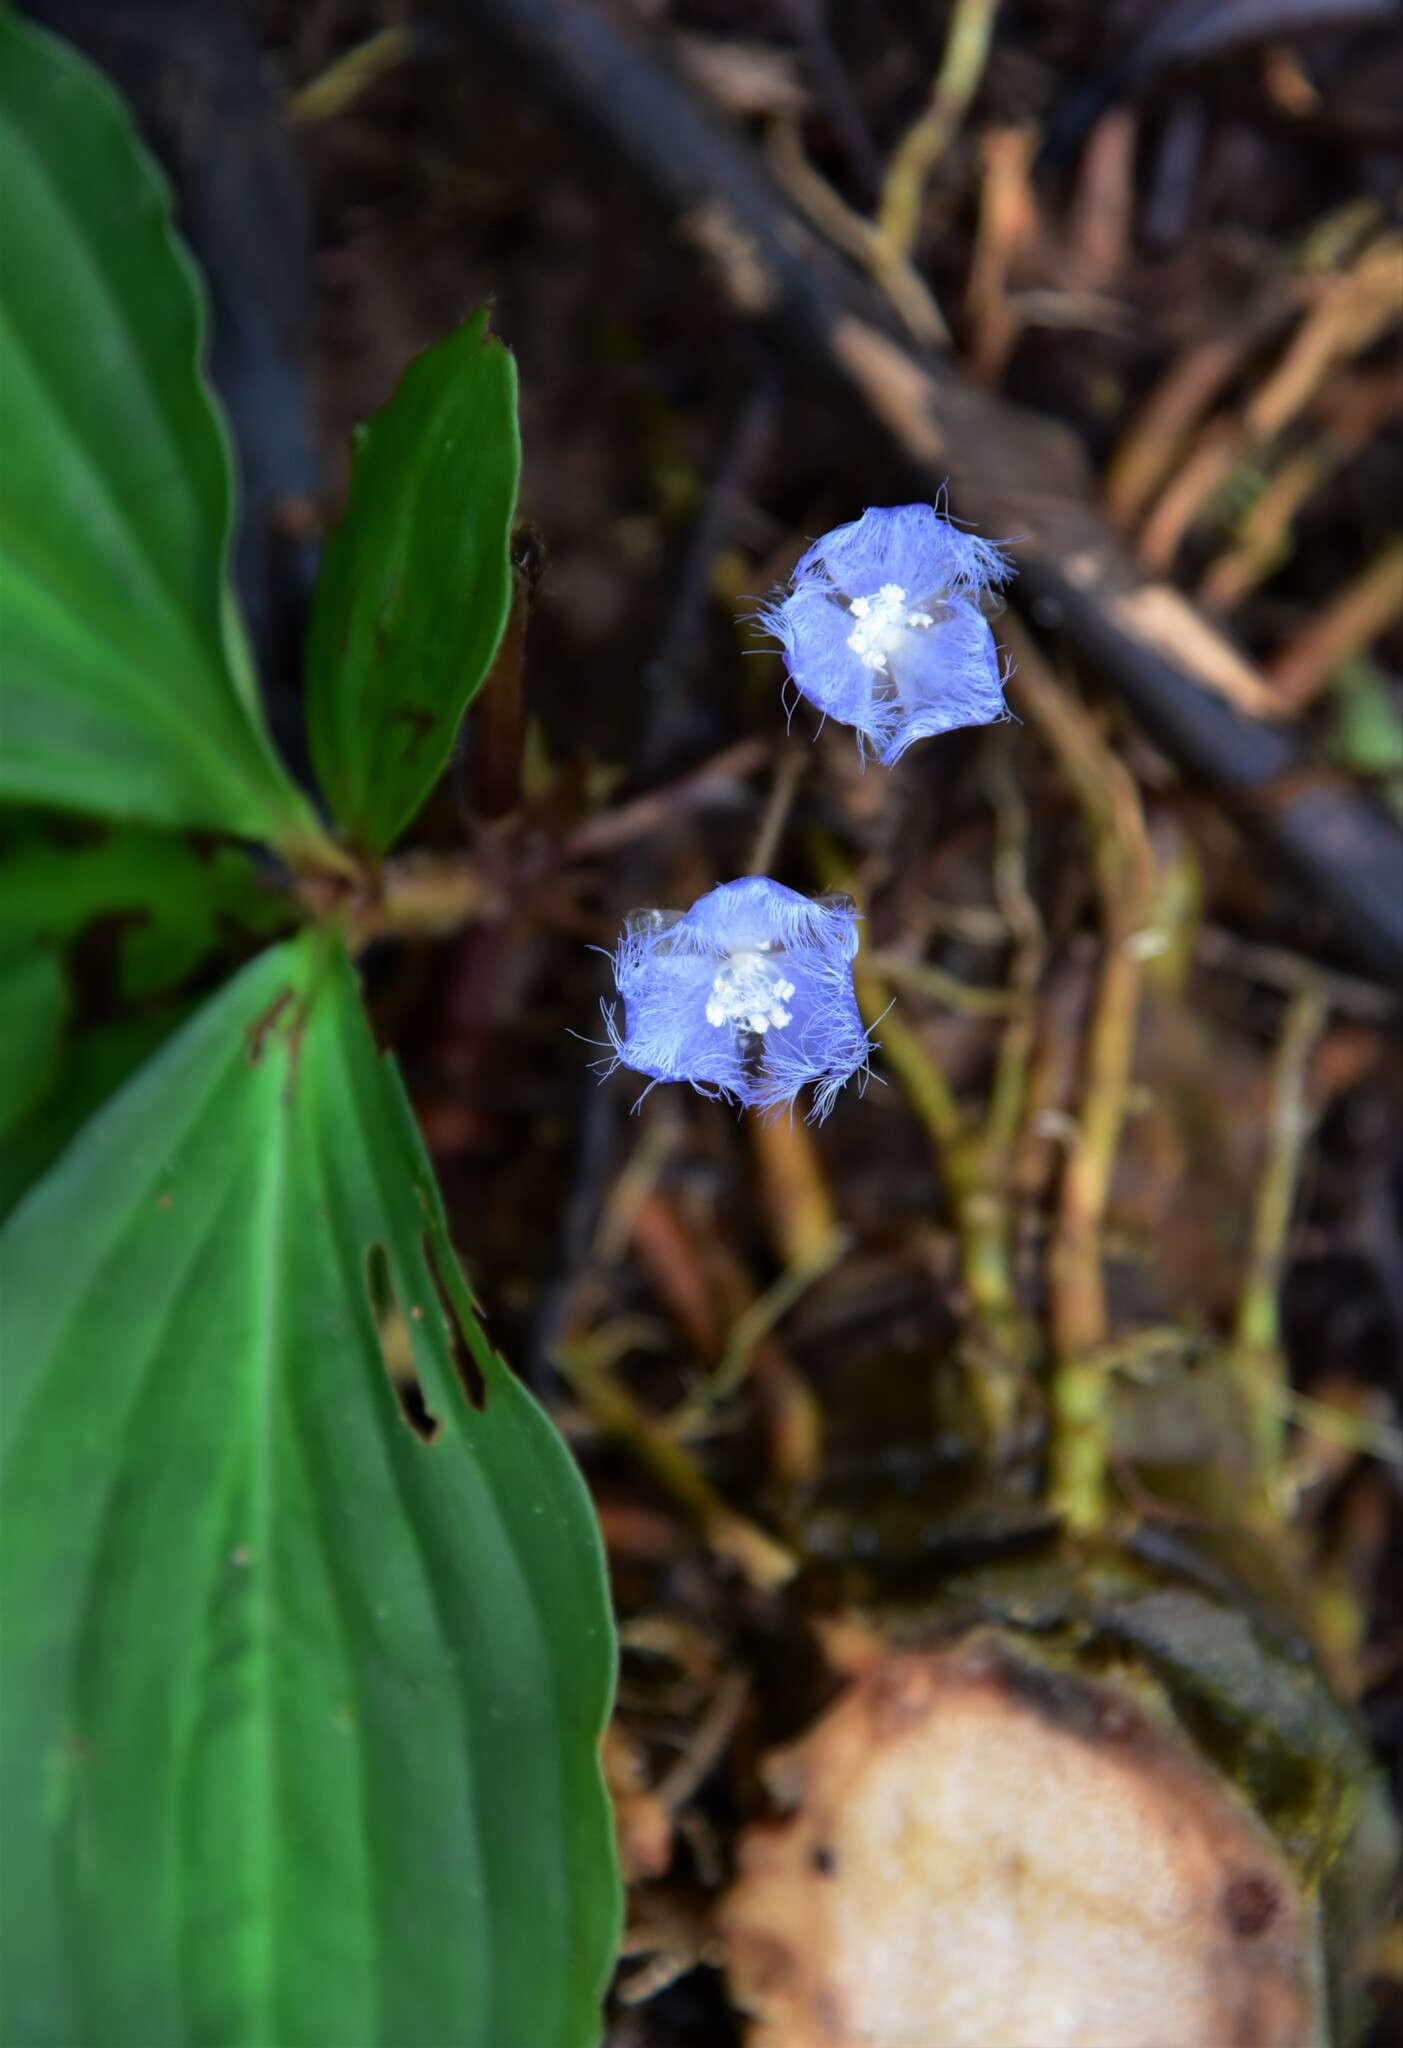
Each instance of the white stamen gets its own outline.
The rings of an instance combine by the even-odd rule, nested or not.
[[[756,949],[743,949],[733,953],[715,977],[705,1008],[706,1019],[714,1028],[730,1025],[762,1037],[772,1028],[780,1029],[792,1022],[792,1014],[784,1005],[795,994],[795,985],[783,977],[778,965]]]
[[[935,623],[933,616],[925,610],[908,608],[906,590],[892,582],[882,586],[875,597],[860,596],[850,600],[849,613],[858,621],[846,643],[865,666],[875,671],[889,672],[889,658],[897,649],[908,631],[928,628]]]

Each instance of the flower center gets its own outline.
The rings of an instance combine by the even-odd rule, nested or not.
[[[847,609],[857,622],[846,643],[866,668],[889,673],[889,657],[898,648],[908,631],[928,628],[935,623],[933,615],[925,610],[908,608],[908,593],[900,586],[887,582],[874,597],[855,597],[850,602]]]
[[[729,1025],[763,1036],[771,1027],[781,1028],[791,1023],[791,1013],[784,1005],[795,993],[795,984],[784,978],[778,966],[757,949],[744,949],[731,954],[714,979],[705,1011],[707,1020],[714,1028]]]

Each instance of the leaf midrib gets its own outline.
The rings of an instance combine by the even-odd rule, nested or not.
[[[283,1041],[266,1047],[263,1056],[287,1061],[287,1075],[276,1106],[261,1210],[263,1249],[256,1266],[267,1275],[261,1314],[258,1322],[252,1387],[254,1456],[252,1508],[255,1616],[252,1624],[256,1708],[250,1722],[258,1731],[252,1775],[258,1782],[249,1808],[254,1817],[249,1857],[259,1863],[261,1882],[251,1894],[266,1903],[261,1926],[253,1928],[254,1946],[263,1949],[263,1968],[250,1992],[249,2011],[258,2015],[252,2038],[260,2042],[279,2042],[277,2019],[275,1857],[273,1848],[278,1800],[276,1708],[272,1695],[272,1635],[275,1613],[273,1421],[277,1381],[283,1360],[286,1328],[286,1207],[292,1092],[297,1081]]]

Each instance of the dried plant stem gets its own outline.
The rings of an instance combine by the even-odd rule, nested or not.
[[[1187,534],[1243,458],[1248,446],[1241,427],[1235,422],[1216,417],[1208,422],[1178,465],[1146,518],[1136,546],[1143,565],[1159,574],[1168,574]]]
[[[1403,252],[1403,238],[1386,231],[1369,242],[1344,272],[1330,280],[1313,300],[1293,337],[1245,407],[1244,418],[1247,436],[1258,443],[1275,440],[1314,398],[1338,364],[1361,355],[1399,319],[1398,271]]]
[[[988,1138],[1000,1158],[1000,1180],[1007,1181],[1021,1124],[1037,1030],[1034,996],[1042,973],[1046,949],[1042,919],[1027,883],[1028,812],[1006,746],[988,752],[988,784],[997,822],[994,862],[994,889],[1014,946],[1008,994],[1012,1009],[1000,1043],[988,1115]]]
[[[1291,1403],[1280,1333],[1279,1301],[1289,1228],[1310,1121],[1307,1095],[1310,1060],[1325,1024],[1328,1004],[1320,988],[1298,989],[1289,1002],[1273,1069],[1266,1156],[1258,1187],[1247,1267],[1237,1309],[1230,1362],[1247,1409],[1254,1473],[1261,1505],[1274,1501],[1281,1472],[1285,1432]]]
[[[1079,801],[1091,838],[1103,937],[1102,966],[1086,1040],[1082,1097],[1061,1173],[1050,1257],[1050,1316],[1053,1353],[1051,1503],[1071,1527],[1090,1531],[1104,1520],[1107,1459],[1107,1317],[1101,1262],[1101,1236],[1131,1074],[1142,968],[1138,944],[1154,899],[1154,864],[1137,787],[1083,707],[1062,687],[1028,636],[1010,619],[1003,630],[1018,667],[1017,703],[1034,721]]]
[[[1262,323],[1248,322],[1232,332],[1201,343],[1175,357],[1126,430],[1108,465],[1104,484],[1109,512],[1119,526],[1128,527],[1136,522],[1173,467],[1186,442],[1261,338]]]
[[[1283,712],[1294,715],[1311,703],[1327,685],[1335,669],[1351,655],[1361,651],[1382,634],[1403,611],[1403,539],[1392,539],[1268,664],[1267,675]]]
[[[968,1296],[970,1337],[964,1352],[971,1396],[978,1412],[992,1456],[997,1457],[1012,1428],[1029,1350],[1028,1333],[1015,1301],[1010,1270],[1007,1206],[985,1134],[968,1126],[944,1078],[914,1031],[891,1005],[885,985],[868,970],[854,973],[859,1006],[870,1029],[880,1021],[883,1062],[892,1070],[929,1135],[951,1211],[959,1253],[961,1278]]]
[[[775,180],[812,225],[835,246],[866,269],[915,340],[929,347],[947,347],[951,338],[944,317],[928,286],[910,263],[908,253],[883,236],[878,227],[853,209],[815,168],[806,155],[796,123],[782,114],[772,121],[767,132],[767,154]]]
[[[974,1017],[1006,1018],[1027,1011],[1028,1003],[1016,993],[1006,988],[978,986],[964,982],[932,963],[910,959],[903,954],[879,949],[868,956],[872,972],[899,989],[905,987],[924,995],[953,1012]]]
[[[751,1112],[744,1119],[760,1179],[760,1190],[774,1248],[786,1268],[805,1268],[820,1262],[838,1236],[838,1222],[815,1141],[808,1126],[793,1116],[764,1116]]]
[[[840,1230],[807,1261],[788,1268],[736,1318],[727,1337],[725,1347],[712,1372],[668,1418],[666,1431],[674,1440],[683,1441],[694,1435],[713,1409],[741,1386],[763,1341],[817,1280],[830,1271],[851,1245],[851,1238]]]
[[[1400,394],[1400,365],[1335,378],[1319,399],[1320,429],[1307,445],[1285,454],[1259,493],[1255,493],[1238,521],[1233,541],[1206,569],[1197,593],[1200,602],[1216,611],[1230,610],[1288,557],[1293,543],[1293,523],[1313,495],[1347,462],[1376,437],[1398,413]]]
[[[558,1345],[553,1358],[599,1429],[624,1444],[671,1498],[690,1516],[714,1551],[730,1560],[756,1590],[770,1591],[790,1580],[798,1566],[790,1550],[723,1502],[686,1450],[656,1425],[613,1373],[611,1354],[615,1348],[604,1331],[594,1337]]]
[[[1202,925],[1193,938],[1194,957],[1216,971],[1245,976],[1288,994],[1316,987],[1327,997],[1330,1010],[1377,1025],[1396,1023],[1400,1006],[1398,994],[1378,984],[1328,969],[1293,952],[1242,938],[1239,934],[1211,925]]]
[[[1364,353],[1398,318],[1399,238],[1387,233],[1374,239],[1346,270],[1314,293],[1298,326],[1277,359],[1234,418],[1213,418],[1178,467],[1145,521],[1138,548],[1143,562],[1162,573],[1170,567],[1181,541],[1242,463],[1259,469],[1271,448],[1315,398],[1338,366]],[[1141,489],[1145,458],[1154,454],[1141,435],[1136,469],[1130,471],[1123,456],[1116,457],[1108,487],[1112,503],[1122,517]],[[1208,373],[1216,366],[1204,350]]]
[[[1324,441],[1286,457],[1239,521],[1234,541],[1214,559],[1200,580],[1196,597],[1207,609],[1222,612],[1235,608],[1284,558],[1289,549],[1292,523],[1308,501],[1329,477],[1335,459]]]
[[[994,385],[999,381],[1023,330],[1024,312],[1009,291],[1010,276],[1019,257],[1038,236],[1039,215],[1030,177],[1041,132],[1033,123],[989,130],[980,139],[979,214],[966,291],[966,307],[972,331],[968,351],[971,373],[981,384]]]
[[[998,0],[955,0],[945,50],[927,107],[898,143],[884,179],[877,215],[877,231],[889,248],[908,259],[915,247],[929,178],[954,138],[985,72]]]
[[[767,875],[774,862],[800,784],[807,770],[807,758],[801,750],[791,749],[782,756],[775,772],[773,784],[750,852],[746,872],[752,875]]]
[[[572,831],[559,847],[563,858],[570,861],[605,855],[644,836],[675,817],[680,808],[698,806],[714,800],[718,790],[759,770],[775,752],[769,741],[755,735],[732,743],[680,779],[588,819]]]
[[[383,28],[339,55],[324,70],[293,94],[288,104],[289,119],[296,125],[307,125],[344,114],[371,85],[413,55],[414,31],[402,24]]]
[[[364,945],[375,937],[428,938],[445,936],[471,923],[502,919],[508,907],[502,890],[471,857],[461,854],[441,855],[426,849],[414,849],[387,862],[379,875],[378,884],[353,905],[352,928],[356,945]]]
[[[836,1230],[823,1252],[803,1261],[797,1288],[789,1269],[758,1303],[755,1285],[742,1260],[731,1249],[718,1218],[709,1230],[657,1187],[655,1171],[650,1168],[639,1195],[637,1186],[623,1202],[619,1185],[610,1206],[627,1209],[626,1239],[675,1322],[712,1372],[695,1397],[654,1425],[661,1433],[678,1439],[705,1419],[717,1397],[748,1377],[763,1426],[773,1473],[780,1485],[808,1484],[816,1477],[822,1458],[822,1419],[813,1394],[772,1333],[773,1325],[821,1269],[841,1256],[847,1240]],[[724,1367],[726,1377],[718,1387],[714,1376]]]
[[[947,1082],[927,1053],[919,1037],[894,1006],[886,985],[869,969],[859,964],[853,974],[859,1008],[870,1031],[881,1025],[880,1045],[885,1065],[892,1070],[941,1159],[963,1136],[963,1119]]]

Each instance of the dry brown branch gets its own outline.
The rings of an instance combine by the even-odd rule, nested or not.
[[[1403,306],[1403,238],[1385,233],[1372,240],[1342,275],[1328,282],[1271,373],[1254,393],[1244,413],[1248,436],[1262,442],[1274,439],[1306,408],[1337,364],[1359,355],[1399,319]]]
[[[1346,659],[1370,646],[1403,612],[1403,537],[1388,542],[1364,568],[1273,657],[1267,672],[1283,715],[1296,715],[1312,702],[1328,684],[1333,673]]]
[[[1106,500],[1112,516],[1122,528],[1134,525],[1175,462],[1189,436],[1262,338],[1262,323],[1253,321],[1232,332],[1197,344],[1175,358],[1157,382],[1123,436],[1106,471]]]
[[[1031,123],[1018,127],[992,130],[980,139],[981,174],[978,222],[966,293],[966,308],[972,330],[969,349],[972,375],[983,385],[997,384],[1021,333],[1023,318],[1009,291],[1010,274],[1037,231],[1038,213],[1030,176],[1039,133]]]
[[[585,859],[613,851],[657,829],[665,821],[676,816],[679,808],[711,799],[719,785],[745,778],[763,766],[774,750],[767,740],[756,737],[735,742],[676,782],[587,820],[568,835],[559,850],[566,861]]]
[[[1240,520],[1233,543],[1207,569],[1197,590],[1198,601],[1217,613],[1234,609],[1290,552],[1292,524],[1308,502],[1353,455],[1402,410],[1399,374],[1391,370],[1380,374],[1354,376],[1322,399],[1322,430],[1308,446],[1286,456]]]

